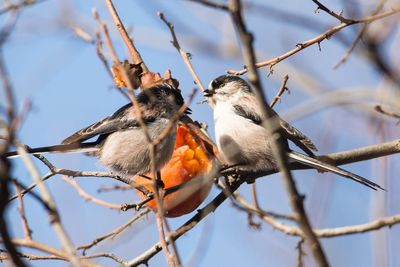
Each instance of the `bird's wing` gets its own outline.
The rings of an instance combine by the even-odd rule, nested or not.
[[[317,151],[316,147],[309,138],[302,133],[297,129],[285,121],[283,119],[279,118],[280,125],[283,129],[282,133],[285,138],[291,141],[309,155],[314,156],[313,151]],[[234,105],[234,110],[236,114],[250,120],[254,123],[258,125],[262,124],[262,120],[259,114],[255,108],[248,105]],[[279,117],[276,113],[272,110],[275,114],[275,115]]]
[[[346,178],[348,178],[362,184],[375,190],[379,189],[386,190],[377,184],[367,179],[355,174],[333,165],[329,164],[308,156],[293,151],[289,151],[291,152],[288,152],[288,157],[300,163],[320,170],[332,172]]]
[[[135,115],[127,116],[128,109],[133,105],[131,104],[127,104],[114,113],[112,116],[107,117],[102,120],[80,130],[63,140],[61,144],[68,144],[85,141],[93,137],[100,135],[106,135],[118,131],[139,127],[140,125],[139,121],[133,116]],[[143,118],[145,124],[155,121],[155,117],[149,116]]]
[[[280,124],[283,129],[283,134],[287,139],[291,141],[309,155],[314,157],[314,155],[313,151],[317,151],[317,147],[313,144],[311,140],[300,131],[288,123],[284,120],[280,118]]]
[[[247,119],[252,121],[255,124],[260,125],[262,122],[262,120],[259,114],[254,110],[245,105],[233,105],[234,111],[236,114]]]

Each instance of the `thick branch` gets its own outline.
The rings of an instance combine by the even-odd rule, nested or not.
[[[386,156],[400,153],[400,139],[376,145],[374,145],[340,152],[318,156],[318,159],[329,162],[329,163],[337,166],[342,165],[358,162],[369,160]],[[262,172],[248,172],[240,171],[238,174],[242,176],[246,176],[250,175],[253,177],[258,178],[280,172],[277,170],[269,170]],[[301,164],[296,162],[291,162],[288,167],[292,170],[312,169],[311,167],[307,166]],[[234,174],[228,172],[225,174]]]

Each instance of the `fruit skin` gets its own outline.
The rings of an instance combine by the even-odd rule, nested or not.
[[[161,179],[166,189],[179,185],[194,178],[209,174],[213,168],[213,157],[208,153],[200,139],[196,138],[192,132],[183,124],[179,124],[177,130],[177,134],[175,146],[173,154],[170,160],[161,170]],[[184,187],[173,193],[166,195],[163,200],[163,205],[166,217],[177,217],[192,212],[200,205],[210,192],[212,185],[212,179],[207,180]],[[145,186],[148,190],[152,192],[152,183],[149,179],[138,176],[134,176],[134,181],[139,184]],[[155,212],[157,209],[156,202],[153,200],[145,204]],[[136,191],[142,199],[146,197],[140,191]],[[147,174],[148,178],[153,176],[151,174]]]

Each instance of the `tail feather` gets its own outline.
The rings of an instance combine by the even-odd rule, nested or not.
[[[387,191],[379,185],[367,179],[355,174],[345,170],[336,166],[331,165],[308,156],[299,153],[297,152],[292,151],[288,152],[288,157],[298,162],[311,167],[322,170],[332,172],[339,175],[353,180],[375,190],[380,189]]]
[[[40,147],[34,148],[26,147],[27,152],[30,154],[56,153],[81,153],[95,151],[99,148],[96,147],[97,143],[98,142],[89,142],[85,143],[79,143],[65,144],[50,146]],[[17,152],[18,151],[13,151],[9,152],[6,152],[5,155],[8,158],[20,157],[19,156]]]

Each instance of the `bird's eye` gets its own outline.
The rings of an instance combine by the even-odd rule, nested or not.
[[[213,80],[211,83],[211,87],[215,89],[220,87],[224,84],[222,82],[217,80]]]

